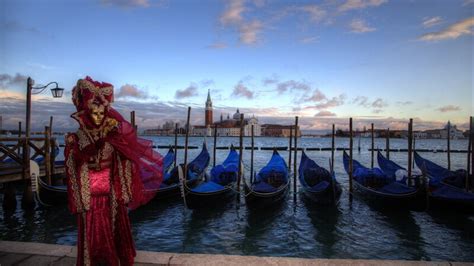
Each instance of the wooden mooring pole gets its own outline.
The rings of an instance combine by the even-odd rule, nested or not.
[[[386,155],[387,159],[390,159],[390,130],[391,129],[387,128],[386,133]]]
[[[240,117],[240,126],[239,145],[239,161],[238,172],[237,187],[237,191],[240,192],[240,188],[241,180],[243,172],[242,165],[243,167],[243,144],[244,124],[244,114],[241,114]]]
[[[472,178],[473,174],[470,173],[471,171],[474,167],[474,157],[472,154],[474,150],[474,145],[473,140],[474,142],[473,121],[473,117],[471,116],[469,120],[469,133],[468,138],[469,138],[468,142],[467,169],[467,174],[465,183],[466,191],[470,191],[470,179]]]
[[[371,152],[371,168],[374,168],[374,123],[371,123],[371,149],[372,147]]]
[[[177,165],[177,153],[178,149],[177,145],[178,139],[177,141],[178,129],[178,123],[175,123],[174,145],[174,167],[178,166]]]
[[[449,121],[448,120],[447,131],[447,156],[448,170],[451,170],[451,164],[450,147],[450,136],[451,126]]]
[[[353,191],[353,125],[352,116],[349,121],[349,155],[350,159],[349,164],[349,188],[351,194]]]
[[[331,175],[334,170],[333,168],[334,168],[335,151],[335,124],[332,124],[332,135],[331,152],[331,167],[332,165],[331,173]]]
[[[408,128],[408,172],[409,184],[410,184],[412,176],[412,152],[413,154],[412,148],[412,144],[413,136],[412,138],[413,132],[413,120],[414,119],[410,118]]]
[[[217,138],[217,124],[215,124],[214,127],[214,134],[213,138],[214,136],[213,143],[213,167],[215,167],[216,163],[216,154]]]
[[[292,162],[292,148],[293,132],[293,126],[290,126],[290,130],[289,145],[289,151],[288,168],[288,169],[291,174]]]
[[[294,144],[294,149],[293,176],[293,180],[294,196],[296,200],[296,198],[297,188],[297,181],[296,183],[297,177],[297,151],[298,147],[297,143],[298,137],[298,116],[296,116],[295,119],[295,125]],[[295,199],[295,203],[296,201]]]
[[[45,129],[45,138],[44,147],[45,155],[44,159],[45,167],[45,171],[48,184],[49,185],[53,184],[52,183],[51,176],[51,155],[50,153],[51,149],[51,145],[50,141],[51,137],[51,132],[50,127],[46,126]]]
[[[250,172],[250,184],[252,184],[253,180],[254,162],[254,126],[252,123],[251,128],[251,155]]]
[[[184,159],[184,182],[186,182],[187,178],[188,171],[187,168],[187,162],[188,148],[188,144],[190,125],[190,119],[191,107],[188,107],[187,117],[186,128],[185,144]]]

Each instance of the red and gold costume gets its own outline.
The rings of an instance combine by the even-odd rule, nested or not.
[[[132,265],[136,254],[129,221],[127,208],[133,209],[149,201],[160,184],[162,179],[162,156],[153,150],[151,141],[137,138],[135,129],[116,111],[110,107],[113,97],[113,88],[111,84],[97,82],[88,77],[79,80],[73,91],[73,101],[78,111],[70,116],[79,122],[79,130],[66,136],[65,162],[68,179],[68,198],[69,208],[72,213],[77,214],[78,222],[78,265]],[[104,117],[94,121],[93,114],[98,109]]]

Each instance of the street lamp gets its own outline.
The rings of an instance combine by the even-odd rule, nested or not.
[[[59,88],[57,82],[51,82],[43,86],[37,87],[33,87],[34,83],[34,81],[32,78],[28,77],[27,82],[27,90],[26,123],[26,137],[29,138],[30,136],[31,111],[31,95],[34,94],[38,94],[42,92],[50,85],[55,84],[55,88],[52,88],[51,91],[54,98],[61,98],[64,90],[63,88]]]

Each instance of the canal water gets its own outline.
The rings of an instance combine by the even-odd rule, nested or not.
[[[210,204],[207,210],[194,211],[185,209],[181,200],[167,201],[156,200],[130,213],[137,249],[151,251],[245,255],[320,258],[382,259],[474,261],[474,217],[453,212],[425,211],[389,211],[374,207],[356,196],[350,202],[348,194],[348,177],[342,165],[342,151],[335,151],[335,174],[344,189],[338,207],[319,208],[306,201],[298,191],[295,199],[292,191],[281,206],[272,209],[253,212],[248,210],[243,199],[230,202],[227,206],[216,207]],[[75,219],[64,205],[56,208],[37,207],[34,211],[25,212],[19,208],[13,213],[0,212],[0,240],[26,241],[75,245],[77,232]],[[370,138],[362,138],[359,143],[362,151],[358,152],[358,139],[354,140],[354,158],[367,166],[371,164]],[[298,146],[306,148],[331,147],[331,138],[304,138],[298,138]],[[288,138],[255,138],[255,147],[279,147],[288,145]],[[416,149],[446,149],[446,140],[416,140]],[[324,167],[329,167],[330,151],[307,151],[308,156]],[[272,150],[256,150],[254,168],[257,172],[270,158]],[[465,168],[467,162],[466,153],[451,153],[451,169]],[[447,153],[422,152],[421,155],[443,166],[447,166]],[[188,151],[190,160],[198,154],[205,138],[192,137],[188,145],[200,147]],[[407,152],[392,152],[389,157],[401,165],[407,166]],[[174,143],[174,137],[149,137],[157,145],[170,145]],[[407,139],[391,139],[390,146],[394,149],[407,149]],[[218,146],[239,145],[239,138],[218,138]],[[452,140],[451,150],[466,150],[467,140]],[[250,150],[244,150],[245,173],[248,179],[250,166]],[[217,164],[223,161],[229,150],[217,150],[216,159]],[[348,138],[337,138],[335,147],[349,147]],[[375,139],[375,148],[385,148],[385,139]],[[208,138],[207,142],[212,161],[212,138]],[[183,161],[183,150],[178,150],[178,160]],[[250,146],[250,138],[244,138],[244,146]],[[280,151],[284,157],[288,159],[288,151]],[[184,145],[184,138],[179,138],[178,145]],[[161,154],[165,153],[167,149],[160,149]]]

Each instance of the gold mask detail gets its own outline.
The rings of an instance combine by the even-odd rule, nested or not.
[[[105,109],[104,105],[97,105],[93,104],[91,110],[91,118],[95,125],[100,126],[102,123],[104,119],[105,115]]]

